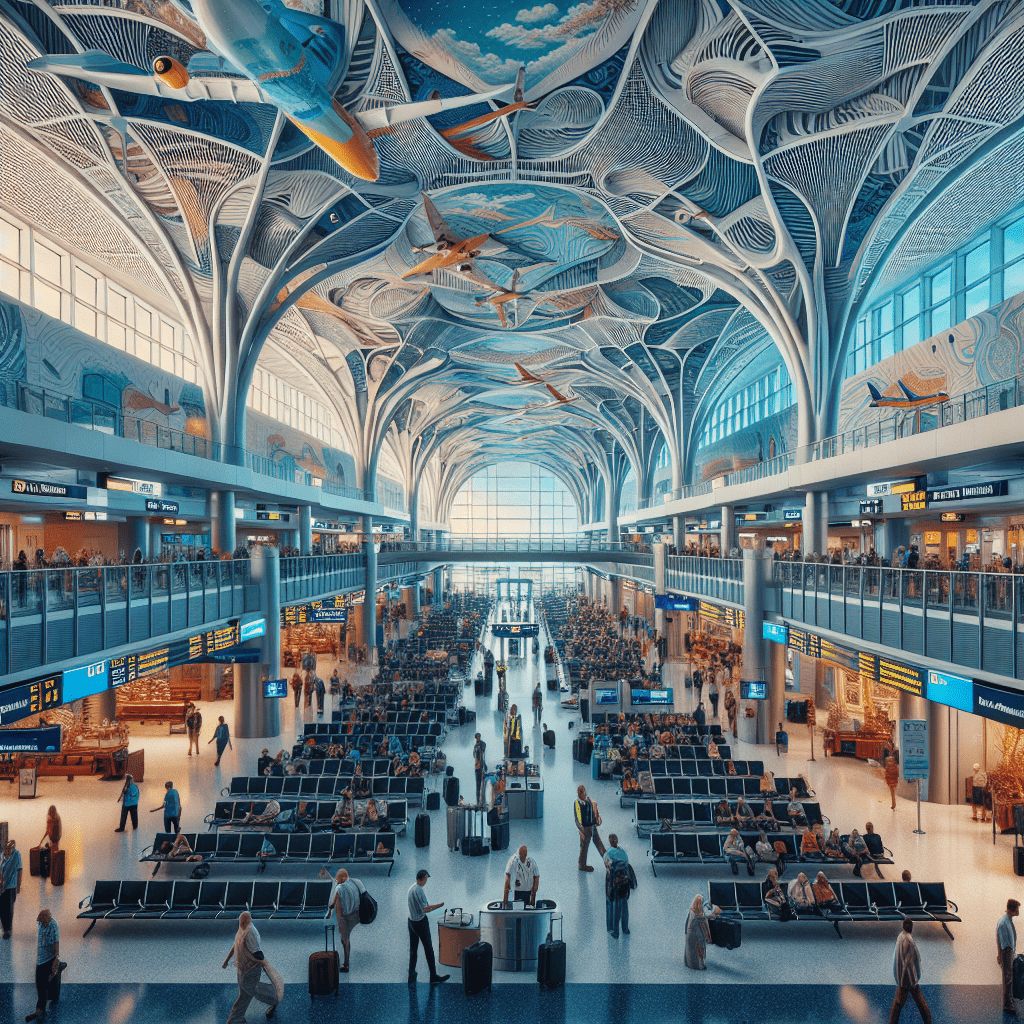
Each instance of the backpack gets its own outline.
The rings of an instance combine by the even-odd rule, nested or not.
[[[358,913],[359,911],[359,922],[364,925],[373,923],[376,918],[378,909],[377,903],[364,888],[360,893]]]
[[[612,866],[609,887],[609,894],[611,899],[627,899],[631,887],[628,870],[625,864],[617,863]]]

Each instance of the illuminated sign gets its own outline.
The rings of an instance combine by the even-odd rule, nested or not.
[[[160,498],[151,498],[145,500],[145,507],[147,511],[167,515],[176,515],[179,511],[179,502],[167,500]]]
[[[699,607],[699,613],[705,620],[721,622],[733,628],[743,628],[745,619],[742,611],[717,606],[701,600]]]
[[[62,703],[62,673],[58,673],[13,687],[0,693],[0,724],[10,723],[57,707]]]
[[[920,489],[916,480],[892,483],[889,490],[892,495],[902,495],[911,493]]]
[[[166,671],[170,663],[170,649],[165,647],[139,654],[133,654],[110,659],[110,685],[115,688],[140,678]]]
[[[235,646],[239,643],[239,629],[233,625],[216,629],[190,637],[188,641],[188,661],[196,660]]]
[[[496,637],[508,638],[529,637],[534,637],[539,635],[539,624],[535,623],[494,623],[491,628],[492,635]]]
[[[798,521],[802,520],[802,509],[783,509],[783,520],[790,521]]]
[[[278,512],[262,512],[258,511],[255,518],[259,521],[278,522],[290,522],[290,514]]]
[[[976,714],[1015,728],[1024,728],[1024,692],[999,689],[975,681],[973,711]]]
[[[974,683],[973,679],[933,670],[927,672],[927,687],[926,696],[928,700],[971,713],[974,713]]]
[[[788,627],[784,624],[780,624],[765,622],[763,624],[763,639],[782,644],[786,644],[788,639]]]
[[[307,605],[302,605],[287,607],[281,610],[281,626],[287,626],[311,622],[346,623],[348,612],[343,595],[312,602]]]
[[[882,514],[882,508],[883,504],[881,499],[872,499],[864,501],[860,501],[860,516],[876,516]]]
[[[696,611],[698,607],[699,602],[697,598],[677,596],[675,595],[655,595],[655,609],[674,611]]]
[[[907,511],[924,510],[927,505],[927,492],[922,490],[920,491],[912,491],[901,495],[901,511]]]
[[[12,493],[55,498],[68,498],[82,500],[86,500],[88,495],[87,488],[83,486],[71,485],[34,480],[15,479],[11,481]]]
[[[239,631],[239,641],[242,642],[252,639],[264,636],[266,632],[266,618],[259,618],[246,623],[241,624]]]
[[[66,521],[84,521],[84,513],[80,511],[64,512],[64,517]]]
[[[124,491],[146,495],[150,497],[162,497],[162,483],[132,479],[108,477],[105,485],[108,490]]]
[[[59,753],[61,749],[61,736],[62,730],[60,725],[43,729],[17,729],[0,732],[0,754],[19,753]]]
[[[932,490],[927,493],[927,497],[930,504],[976,500],[993,497],[1004,496],[1008,493],[1008,480],[1002,480],[976,484],[971,484]]]
[[[924,670],[893,660],[879,657],[876,659],[877,669],[877,679],[879,683],[907,692],[915,696],[924,696]]]
[[[69,703],[80,698],[99,693],[107,689],[108,683],[108,662],[104,660],[93,664],[73,669],[66,670],[63,674],[63,702]]]
[[[965,514],[953,512],[942,512],[940,518],[942,523],[962,523],[965,519]]]

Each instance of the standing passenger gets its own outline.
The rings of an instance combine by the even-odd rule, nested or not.
[[[0,857],[0,924],[3,939],[10,939],[13,921],[13,913],[16,897],[20,893],[22,878],[22,862],[20,853],[16,848],[15,840],[11,839],[7,843]]]
[[[913,923],[910,919],[904,919],[895,947],[893,963],[894,976],[897,987],[890,1014],[889,1024],[897,1024],[908,998],[913,997],[924,1023],[931,1024],[932,1015],[920,987],[920,955],[915,942],[912,937]]]
[[[1020,902],[1014,899],[1008,899],[1006,908],[1006,912],[1000,919],[997,925],[997,956],[1001,969],[1003,998],[1002,996],[1003,1013],[1017,1015],[1012,996],[1013,963],[1016,947],[1016,931],[1013,919],[1019,915]]]
[[[230,739],[229,729],[223,716],[219,716],[218,725],[215,731],[214,735],[208,743],[216,741],[217,749],[217,758],[215,762],[215,766],[219,765],[225,748],[230,746],[233,751],[233,746]]]
[[[253,998],[268,1005],[267,1018],[273,1017],[277,1006],[283,997],[284,985],[283,980],[266,959],[261,947],[260,934],[253,924],[250,913],[244,910],[239,917],[239,926],[232,947],[222,965],[225,970],[233,957],[236,961],[238,988],[238,994],[226,1024],[244,1024],[246,1011]],[[269,980],[269,984],[259,981],[264,970]]]

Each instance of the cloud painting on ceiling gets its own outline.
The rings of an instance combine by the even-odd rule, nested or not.
[[[419,59],[444,74],[475,89],[508,81],[525,63],[527,98],[536,98],[580,76],[612,55],[627,42],[643,14],[644,4],[639,0],[586,0],[580,3],[552,2],[518,5],[494,0],[381,0],[380,11],[397,41]]]

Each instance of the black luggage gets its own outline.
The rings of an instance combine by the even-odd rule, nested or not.
[[[444,785],[444,799],[447,806],[452,807],[457,806],[459,801],[459,780],[454,777],[446,777]]]
[[[1024,846],[1015,846],[1013,852],[1013,865],[1014,873],[1019,876],[1024,876]]]
[[[59,849],[52,852],[50,870],[50,881],[53,886],[63,886],[65,882],[65,863],[66,851]]]
[[[1017,954],[1014,958],[1012,964],[1012,979],[1011,992],[1013,999],[1018,1000],[1024,998],[1024,954]]]
[[[474,682],[474,688],[475,696],[483,696],[484,690],[484,682],[483,678],[477,678]]]
[[[490,847],[485,845],[481,836],[472,836],[463,840],[462,845],[463,852],[472,857],[484,856],[490,854]]]
[[[429,846],[430,838],[430,818],[428,814],[424,813],[418,813],[415,819],[414,828],[414,841],[416,847],[425,847]]]
[[[436,792],[433,792],[426,794],[426,810],[438,810],[440,807],[440,793]]]
[[[466,724],[472,724],[476,719],[476,711],[471,709],[466,709]]]
[[[62,975],[67,966],[67,962],[59,962],[59,967],[56,975],[51,975],[47,982],[46,993],[46,997],[51,1005],[59,1002],[60,997],[61,983]]]
[[[498,851],[504,850],[508,848],[510,840],[510,827],[509,823],[506,819],[504,822],[492,825],[490,831],[491,845],[491,849]]]
[[[325,995],[333,992],[337,998],[339,985],[340,971],[340,957],[334,945],[335,925],[326,925],[325,930],[325,951],[311,954],[309,960],[309,967],[308,990],[312,1000],[315,995]],[[331,950],[326,950],[328,933],[331,939]]]
[[[460,727],[466,724],[466,709],[463,705],[458,708],[458,723]]]
[[[711,944],[730,950],[741,947],[741,921],[720,917],[708,919]]]
[[[546,686],[548,691],[558,691],[559,685],[557,678],[553,678],[546,681]]]
[[[548,939],[538,947],[537,964],[537,979],[539,986],[547,988],[554,988],[564,985],[566,973],[566,946],[562,939],[554,940],[549,931]]]
[[[493,956],[492,946],[488,942],[479,941],[464,948],[462,952],[462,965],[464,992],[467,995],[473,995],[486,989],[490,991],[492,986]]]
[[[554,730],[547,730],[542,733],[542,746],[553,749],[556,745],[556,738]]]

